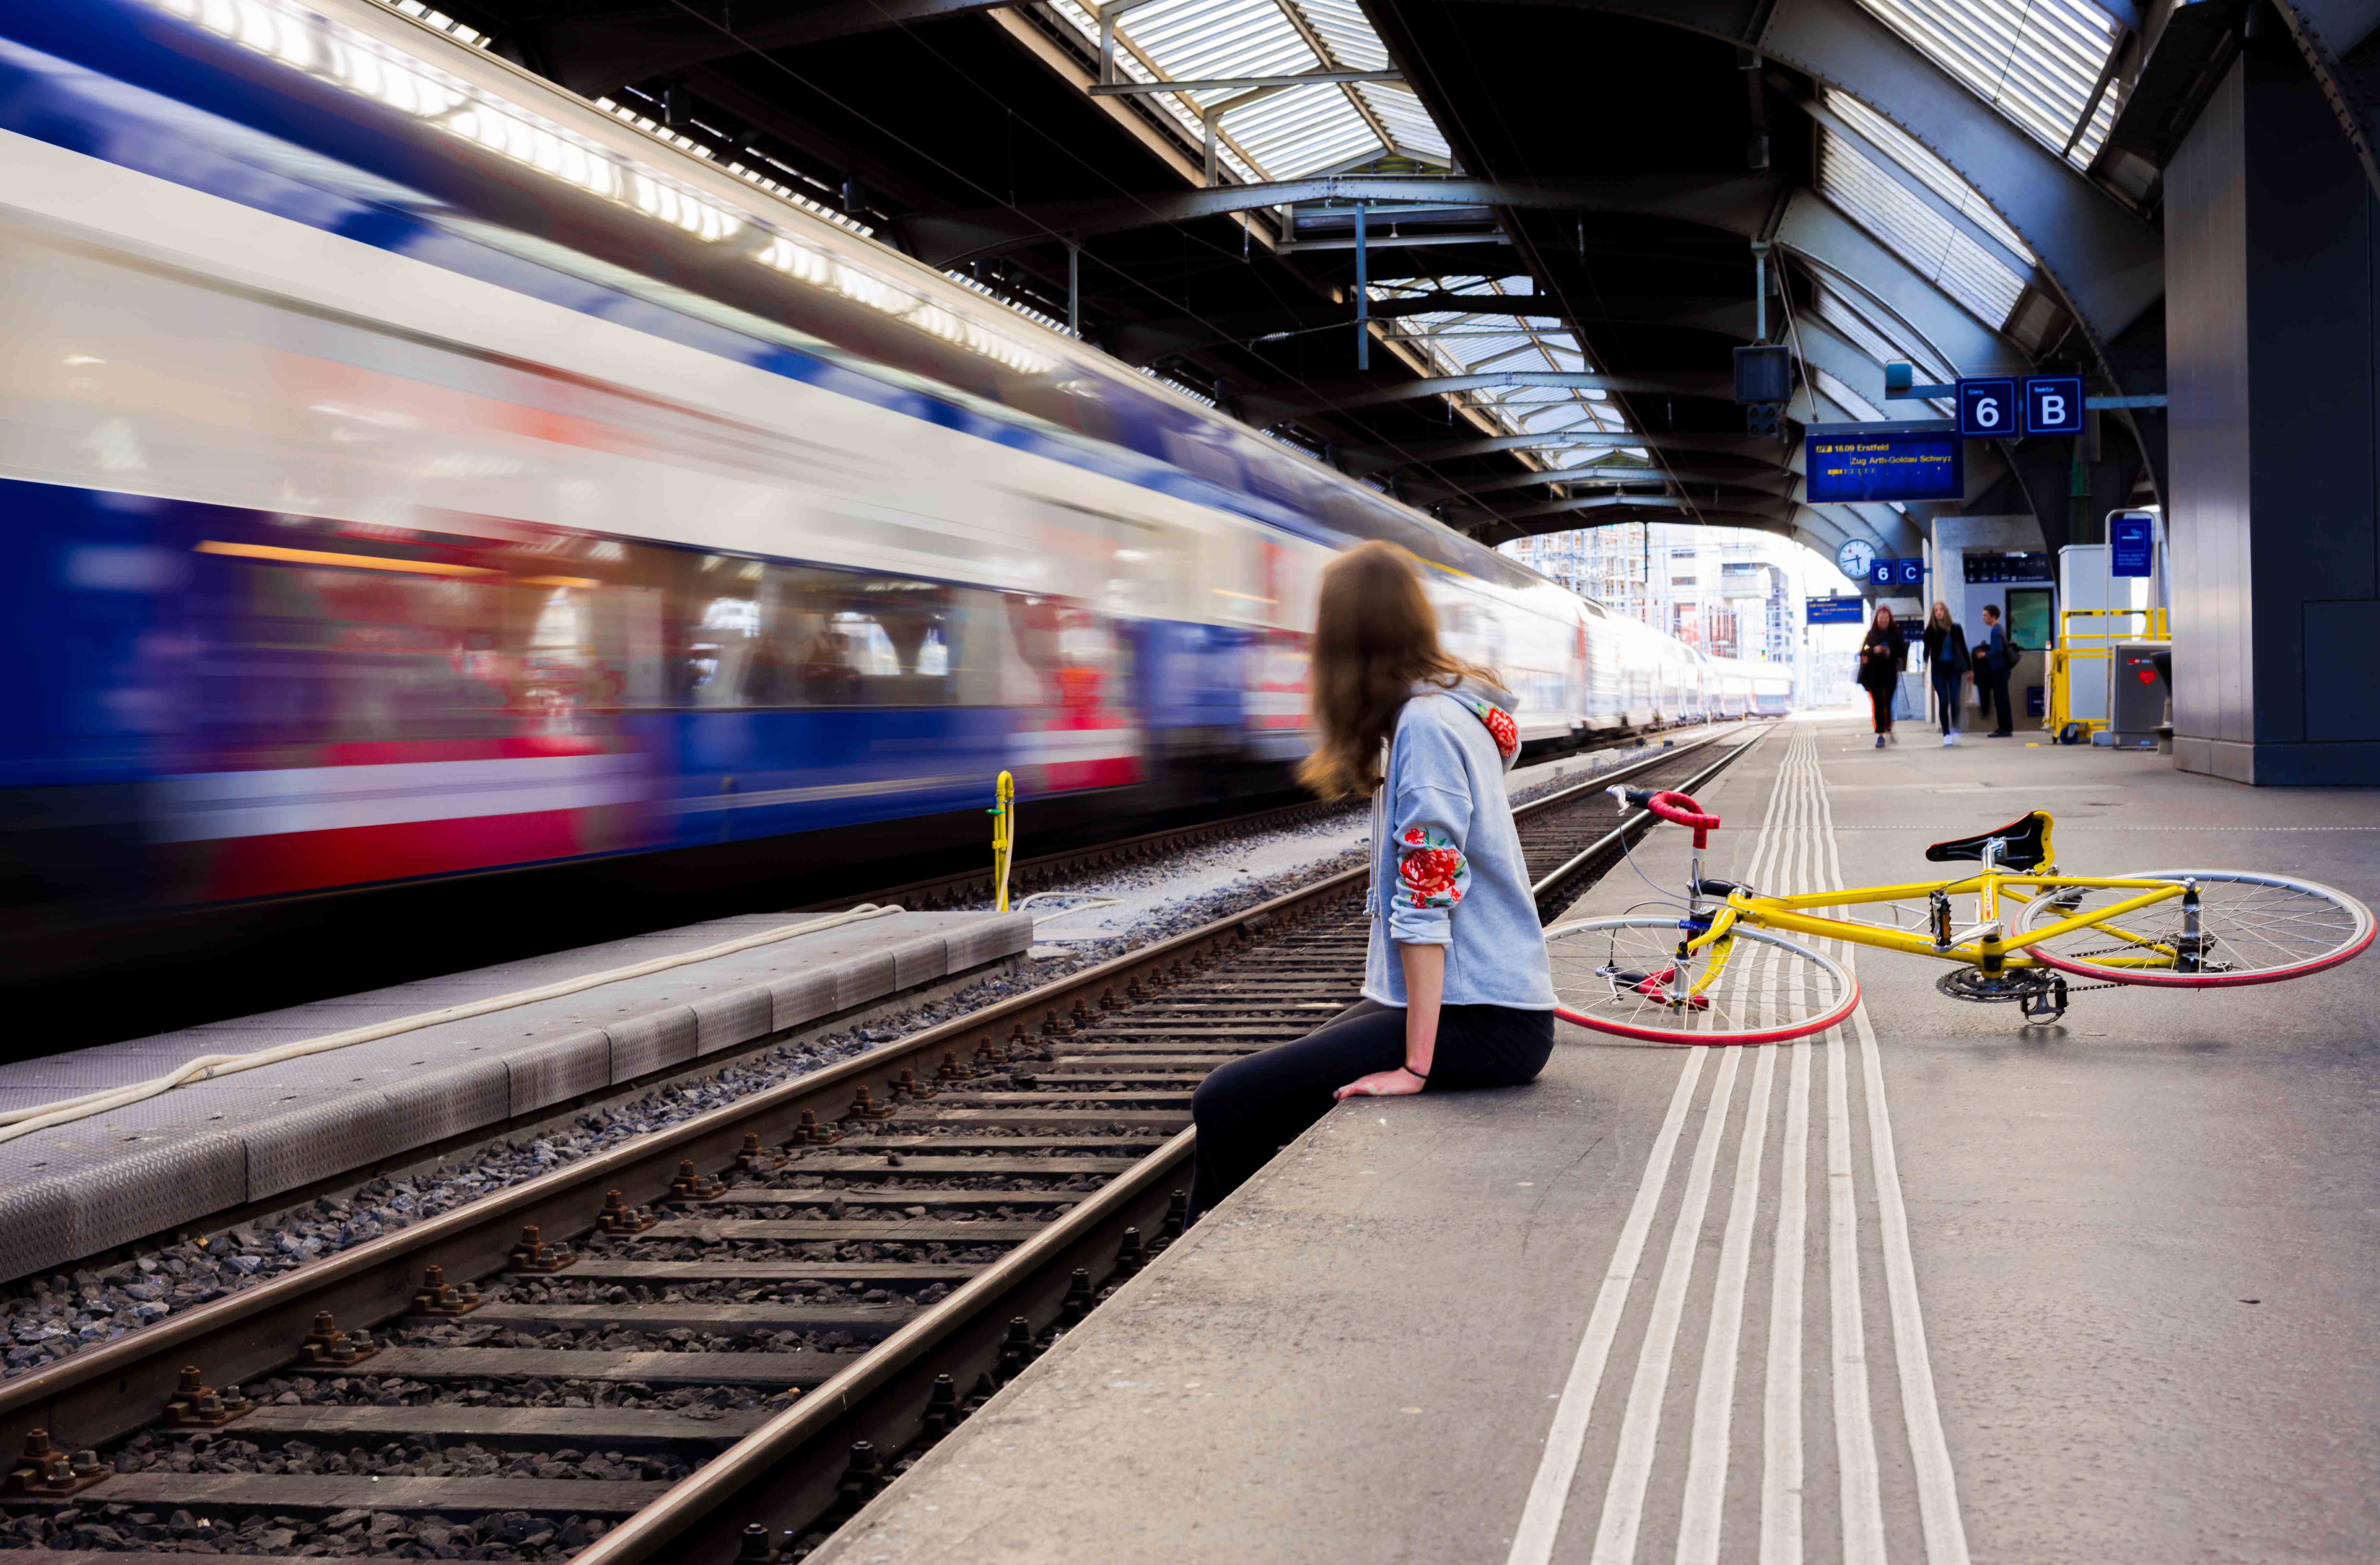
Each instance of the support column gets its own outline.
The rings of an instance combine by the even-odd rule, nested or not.
[[[2374,494],[2380,458],[2380,203],[2313,77],[2291,49],[2267,39],[2244,51],[2178,150],[2165,176],[2171,485],[2169,513],[2177,766],[2256,784],[2380,783],[2380,494]]]

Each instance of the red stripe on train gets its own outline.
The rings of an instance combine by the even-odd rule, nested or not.
[[[492,867],[571,856],[597,850],[590,811],[567,809],[228,838],[211,844],[203,894],[209,900],[243,899]]]

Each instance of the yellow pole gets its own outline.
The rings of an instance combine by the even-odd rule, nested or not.
[[[988,812],[993,816],[993,852],[997,910],[1003,912],[1009,911],[1009,873],[1013,857],[1014,814],[1014,786],[1012,773],[1002,770],[996,780],[996,805]]]

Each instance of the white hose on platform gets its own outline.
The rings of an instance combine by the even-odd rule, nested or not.
[[[1012,911],[1022,911],[1035,902],[1044,897],[1063,897],[1075,899],[1075,904],[1054,913],[1046,914],[1035,919],[1036,927],[1098,907],[1120,904],[1125,899],[1104,896],[1094,896],[1084,893],[1057,891],[1033,893],[1015,904]]]
[[[223,1054],[196,1057],[164,1076],[36,1106],[0,1112],[0,1143],[134,1104],[179,1086],[391,1037],[433,1025],[464,1020],[716,958],[811,933],[904,911],[898,904],[865,904],[795,925],[781,927],[686,952],[652,958],[637,964],[245,1054]]]

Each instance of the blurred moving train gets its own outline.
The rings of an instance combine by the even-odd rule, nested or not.
[[[790,200],[370,0],[91,0],[0,16],[1,491],[10,570],[0,595],[20,672],[0,747],[0,841],[14,925],[194,907],[596,857],[698,852],[776,872],[895,834],[907,849],[978,838],[992,776],[1011,768],[1026,799],[1127,816],[1280,783],[1303,744],[1304,649],[1318,567],[1352,539],[1390,539],[1422,564],[1453,649],[1503,671],[1531,742],[1786,707],[1785,670],[1712,660],[1613,613]]]

